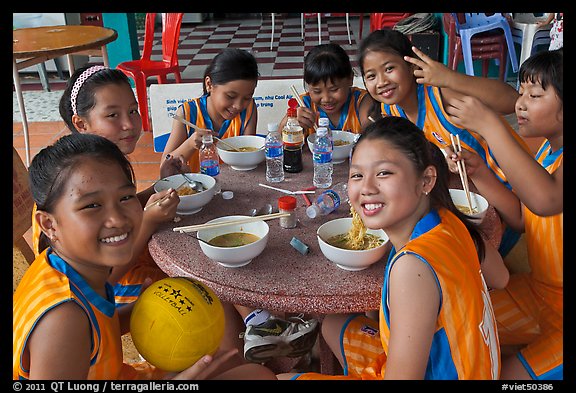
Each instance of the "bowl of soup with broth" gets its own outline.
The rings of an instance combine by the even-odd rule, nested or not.
[[[336,264],[341,269],[352,271],[356,271],[363,270],[382,259],[387,251],[388,237],[383,230],[375,230],[367,229],[362,226],[355,227],[356,222],[350,217],[345,217],[332,220],[325,223],[318,228],[317,233],[317,237],[320,248],[325,257]]]
[[[255,258],[260,255],[267,245],[269,230],[269,225],[264,221],[257,221],[241,224],[234,224],[206,229],[202,229],[197,232],[197,237],[204,241],[199,241],[199,245],[206,256],[223,266],[233,268],[244,266],[248,264]],[[219,223],[229,221],[233,221],[250,218],[249,216],[225,216],[208,221],[208,223]]]
[[[260,163],[264,162],[265,158],[265,152],[264,148],[265,142],[265,138],[255,135],[243,135],[223,139],[224,143],[216,141],[217,150],[221,160],[235,170],[244,171],[255,169]],[[231,145],[241,151],[234,151],[227,145]]]

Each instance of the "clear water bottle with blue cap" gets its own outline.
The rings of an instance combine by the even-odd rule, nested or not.
[[[332,179],[333,169],[332,156],[333,150],[332,143],[327,134],[327,128],[323,127],[319,127],[316,131],[316,137],[313,146],[313,160],[314,172],[313,183],[316,188],[329,188],[332,184]]]
[[[278,123],[268,123],[268,133],[266,137],[265,146],[266,168],[266,181],[274,183],[281,182],[285,179],[284,168],[284,162],[283,145],[281,137],[278,130]]]
[[[211,134],[207,134],[202,136],[202,145],[199,151],[200,173],[208,175],[214,177],[216,181],[216,192],[219,193],[220,187],[217,177],[220,172],[219,159],[216,147],[213,142],[213,138]]]
[[[347,191],[347,183],[341,182],[336,184],[318,196],[315,202],[307,208],[306,213],[309,218],[314,218],[326,215],[336,210],[343,204],[348,203],[349,199]]]

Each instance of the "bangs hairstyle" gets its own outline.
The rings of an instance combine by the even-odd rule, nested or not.
[[[335,84],[335,80],[349,78],[353,78],[354,74],[348,53],[339,45],[334,43],[329,43],[316,46],[311,49],[305,57],[304,62],[304,76],[303,78],[305,83],[314,85],[321,82],[325,83],[329,81]]]
[[[226,48],[216,55],[205,71],[204,75],[204,79],[209,76],[213,85],[218,85],[225,84],[231,81],[242,80],[257,81],[260,75],[258,69],[258,65],[255,57],[248,51],[236,48]],[[204,82],[204,94],[208,93]]]
[[[563,104],[563,48],[555,50],[539,52],[531,56],[521,65],[519,73],[519,79],[520,83],[539,83],[545,91],[548,86],[552,86],[558,96]]]

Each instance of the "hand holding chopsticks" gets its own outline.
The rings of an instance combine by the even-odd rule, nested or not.
[[[232,225],[243,224],[259,221],[263,221],[289,216],[291,213],[275,213],[271,214],[257,216],[237,219],[238,220],[233,220],[218,222],[201,224],[181,227],[177,227],[173,228],[173,231],[178,232],[191,232],[198,231],[204,229],[209,229]]]
[[[458,160],[457,165],[460,177],[463,187],[468,203],[470,211],[471,213],[473,210],[468,183],[468,180],[464,160]],[[456,135],[456,143],[452,134],[450,134],[452,145],[454,152],[458,154],[462,152],[459,135]]]
[[[197,131],[201,130],[205,130],[192,123],[180,116],[174,113],[173,118],[189,126],[195,130]],[[221,139],[220,138],[213,135],[213,139],[214,139],[226,146],[231,150],[239,152],[240,150],[236,147],[229,143],[225,142]]]
[[[305,105],[300,96],[294,85],[291,85],[291,89],[293,93],[295,99],[297,100],[300,107],[305,107]],[[317,126],[314,122],[313,127],[316,131],[317,130]]]
[[[172,193],[172,190],[165,195],[159,199],[145,206],[143,210],[146,211],[150,208],[154,206],[158,205],[162,202],[168,199]],[[174,189],[174,191],[178,191],[181,188],[187,184],[188,184],[188,180],[184,181],[184,182]]]

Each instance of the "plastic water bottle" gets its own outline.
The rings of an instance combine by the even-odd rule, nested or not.
[[[213,138],[211,134],[207,134],[202,136],[202,145],[199,151],[200,173],[204,174],[209,175],[215,178],[216,182],[216,192],[218,193],[220,190],[220,186],[216,177],[220,174],[219,158],[216,147],[213,142]]]
[[[316,138],[313,145],[313,160],[314,172],[313,183],[316,188],[329,188],[332,184],[332,179],[333,169],[332,156],[333,148],[330,140],[327,134],[327,128],[323,127],[319,127],[316,131]]]
[[[348,202],[347,183],[340,182],[336,184],[331,188],[325,191],[317,197],[316,202],[307,208],[306,213],[309,218],[315,218],[321,215],[326,215],[337,209],[341,205]]]
[[[320,117],[318,120],[318,126],[321,127],[325,127],[328,131],[328,133],[327,134],[332,144],[332,148],[334,148],[332,131],[330,127],[330,121],[328,117]]]
[[[265,145],[266,167],[266,180],[273,183],[282,182],[284,179],[284,163],[283,144],[278,129],[278,123],[268,123],[268,133],[266,137]]]

